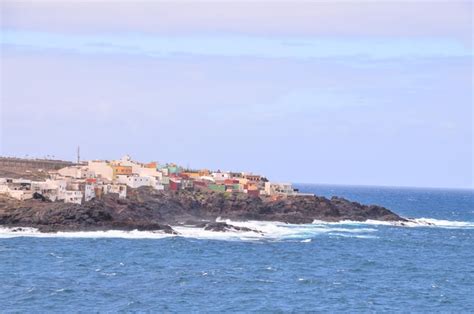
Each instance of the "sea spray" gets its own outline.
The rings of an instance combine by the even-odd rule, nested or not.
[[[327,234],[332,236],[351,237],[363,239],[375,238],[372,234],[377,232],[379,227],[396,227],[419,228],[423,227],[453,229],[474,229],[474,222],[442,220],[427,218],[414,218],[404,222],[387,222],[367,220],[363,222],[351,221],[331,222],[315,221],[311,224],[289,224],[281,222],[257,221],[236,221],[219,219],[219,221],[235,226],[248,228],[256,231],[241,231],[231,230],[224,232],[217,232],[190,226],[174,226],[173,229],[177,231],[178,235],[167,234],[159,231],[141,231],[135,230],[129,231],[115,230],[44,233],[35,228],[22,227],[0,228],[0,238],[29,237],[37,237],[50,238],[54,237],[65,238],[113,238],[136,239],[161,239],[173,237],[178,237],[213,240],[242,241],[252,241],[267,240],[280,241],[301,239],[305,240]]]

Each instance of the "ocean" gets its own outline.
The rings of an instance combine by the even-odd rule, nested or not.
[[[316,221],[307,225],[293,225],[263,222],[231,222],[265,231],[264,235],[252,233],[214,233],[186,227],[176,228],[182,236],[167,236],[150,232],[108,232],[41,234],[30,228],[22,233],[0,228],[0,312],[252,312],[289,312],[312,311],[335,312],[474,312],[474,190],[463,190],[297,185],[300,190],[326,196],[342,196],[355,201],[386,206],[402,216],[415,218],[415,222],[405,226],[376,222],[358,223],[354,222],[326,223]]]

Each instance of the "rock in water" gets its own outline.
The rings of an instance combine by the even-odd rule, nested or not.
[[[229,231],[250,232],[261,233],[263,232],[257,230],[245,227],[242,227],[236,226],[222,222],[212,222],[210,223],[206,223],[196,226],[199,227],[204,228],[204,230],[212,231],[225,232]]]

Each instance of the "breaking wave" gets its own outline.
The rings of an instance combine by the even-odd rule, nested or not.
[[[359,221],[349,221],[349,220],[337,222],[327,222],[315,220],[313,224],[335,225],[348,226],[358,226],[356,225],[365,226],[385,226],[408,227],[430,227],[435,228],[458,229],[474,229],[474,222],[464,221],[443,220],[430,218],[407,218],[407,221],[402,222],[398,221],[391,222],[387,221],[368,220],[363,222]]]
[[[110,230],[106,231],[91,231],[69,232],[44,233],[35,228],[23,227],[14,227],[12,228],[0,228],[0,238],[29,237],[52,238],[114,238],[137,239],[158,239],[173,236],[159,232],[131,230],[133,231]]]
[[[329,222],[315,221],[311,224],[305,224],[299,225],[280,222],[256,221],[235,221],[218,219],[219,222],[225,222],[235,226],[248,228],[255,231],[235,231],[217,232],[191,226],[176,226],[172,228],[180,234],[176,235],[168,234],[157,231],[123,231],[119,230],[43,233],[34,228],[0,228],[0,238],[30,237],[53,238],[112,238],[135,239],[159,239],[175,237],[215,240],[240,241],[257,241],[261,240],[274,241],[292,241],[304,243],[310,243],[314,238],[324,235],[331,237],[353,238],[360,239],[374,239],[379,238],[375,235],[378,231],[380,226],[418,228],[474,229],[474,222],[442,220],[427,218],[410,219],[406,222],[388,222],[368,220],[363,222],[353,221]]]
[[[443,220],[434,219],[428,218],[417,218],[419,219],[415,219],[411,220],[408,226],[412,227],[423,226],[434,227],[438,227],[452,229],[473,229],[474,227],[474,222],[457,221]]]

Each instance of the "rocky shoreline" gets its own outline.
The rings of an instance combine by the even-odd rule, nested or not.
[[[364,205],[337,197],[329,198],[314,196],[298,196],[275,199],[270,197],[253,197],[243,194],[239,194],[193,191],[157,191],[146,187],[129,191],[128,199],[120,199],[114,194],[106,195],[99,199],[94,199],[81,205],[58,202],[49,202],[40,198],[22,201],[0,196],[0,227],[33,227],[42,232],[120,230],[156,231],[171,234],[178,234],[171,226],[188,225],[212,231],[239,231],[244,232],[251,231],[258,232],[260,231],[235,226],[221,222],[215,222],[217,218],[239,221],[255,220],[262,221],[276,221],[297,224],[311,223],[315,220],[334,222],[346,220],[359,221],[372,220],[402,222],[407,221],[386,208],[375,205]]]

